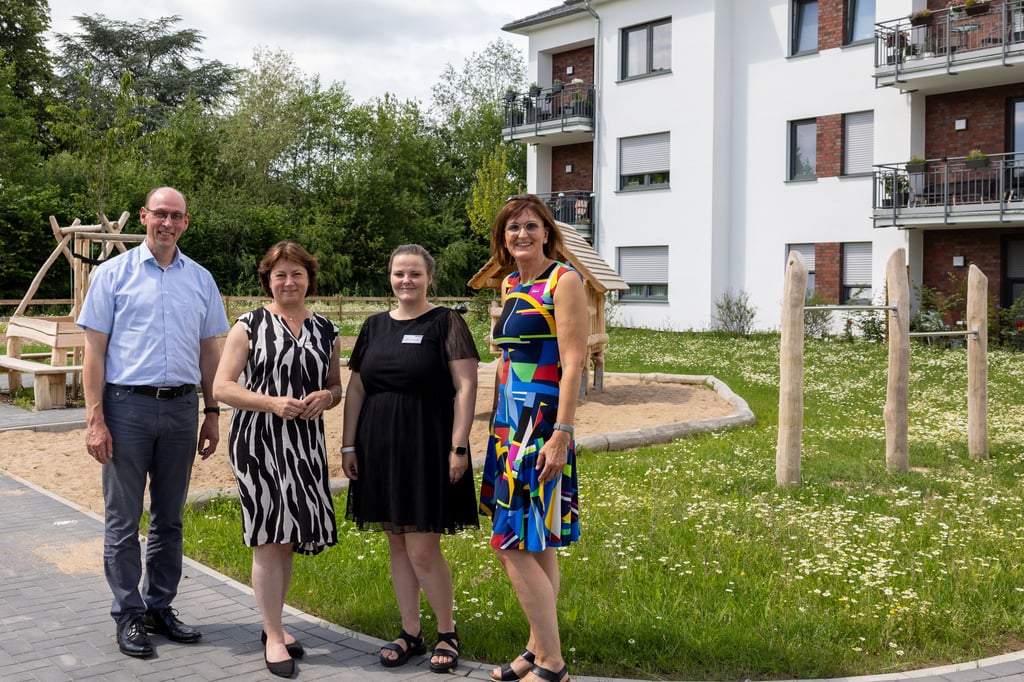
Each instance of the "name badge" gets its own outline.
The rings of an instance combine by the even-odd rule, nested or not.
[[[407,334],[403,336],[402,344],[421,344],[423,336],[419,335]]]

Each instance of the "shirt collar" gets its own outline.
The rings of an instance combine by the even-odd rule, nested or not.
[[[159,267],[159,263],[156,262],[155,257],[150,250],[145,240],[143,240],[137,248],[141,248],[141,261],[144,262],[150,260]],[[180,248],[175,245],[175,255],[172,262],[167,269],[180,265],[182,261]]]

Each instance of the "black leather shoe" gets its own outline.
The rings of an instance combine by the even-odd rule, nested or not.
[[[201,640],[201,632],[196,629],[182,623],[178,618],[175,610],[169,607],[163,609],[147,611],[143,620],[146,632],[165,635],[170,640],[181,643],[193,643]]]
[[[267,668],[272,674],[280,677],[289,678],[293,677],[296,672],[295,660],[292,657],[284,661],[276,662],[270,662],[265,654],[265,664]]]
[[[297,659],[303,658],[305,651],[303,646],[300,642],[296,641],[294,642],[285,644],[286,649],[291,657]],[[266,631],[261,631],[261,643],[266,645],[267,639]]]
[[[141,618],[136,617],[128,621],[117,625],[116,637],[120,651],[125,655],[142,658],[153,656],[154,650],[151,641],[147,635]]]

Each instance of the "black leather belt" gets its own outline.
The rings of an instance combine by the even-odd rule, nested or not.
[[[177,398],[194,392],[197,387],[193,384],[186,384],[178,386],[170,387],[133,386],[123,385],[118,385],[107,383],[109,387],[162,400]]]

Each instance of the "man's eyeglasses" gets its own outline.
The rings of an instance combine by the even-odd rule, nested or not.
[[[513,223],[506,225],[505,230],[506,234],[513,235],[518,235],[523,230],[524,230],[531,235],[537,232],[543,225],[532,221],[522,225],[515,223]]]
[[[163,221],[169,218],[174,223],[178,223],[182,222],[187,214],[180,212],[170,212],[163,210],[153,210],[146,207],[145,209],[148,215],[152,216],[158,220]]]

